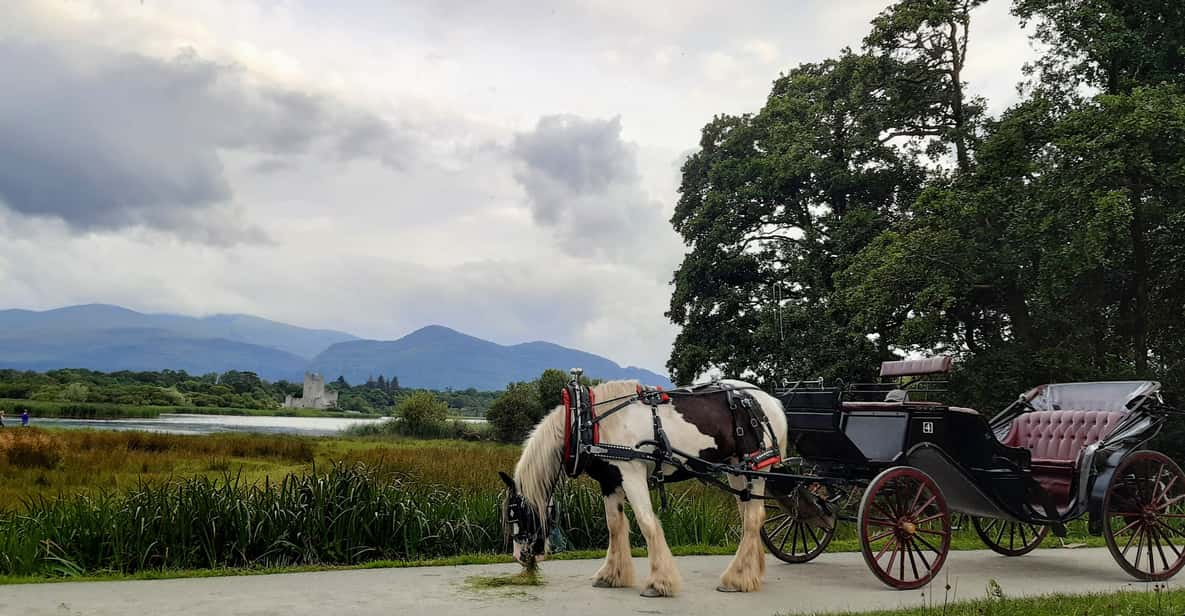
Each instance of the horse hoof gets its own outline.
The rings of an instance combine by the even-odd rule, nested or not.
[[[640,594],[640,596],[648,598],[655,598],[661,597],[665,596],[653,587],[646,587]]]
[[[735,593],[742,592],[742,590],[738,588],[730,586],[720,585],[715,589],[719,592],[728,593]]]
[[[593,585],[594,588],[612,588],[615,586],[608,581],[599,578],[594,580]]]

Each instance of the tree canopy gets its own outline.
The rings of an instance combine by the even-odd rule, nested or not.
[[[867,378],[878,362],[908,352],[953,354],[961,360],[954,393],[964,402],[994,409],[1031,385],[1060,379],[1163,378],[1172,388],[1185,374],[1185,256],[1185,63],[1185,4],[1158,0],[1015,0],[1013,14],[1028,23],[1047,53],[1030,66],[1020,101],[996,117],[987,116],[985,101],[968,96],[962,66],[974,52],[974,0],[901,0],[876,17],[860,51],[842,50],[836,58],[795,67],[776,81],[764,107],[752,115],[716,117],[704,127],[699,150],[684,163],[680,199],[671,222],[690,248],[675,275],[669,318],[682,327],[668,365],[678,382],[688,382],[710,367],[767,380],[789,377]]]

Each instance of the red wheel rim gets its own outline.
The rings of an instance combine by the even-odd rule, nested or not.
[[[1111,554],[1124,570],[1137,579],[1148,581],[1161,581],[1171,578],[1185,566],[1185,476],[1176,463],[1159,452],[1141,451],[1129,455],[1118,468],[1104,498],[1104,535]]]
[[[1050,530],[1047,526],[993,519],[973,518],[972,522],[976,532],[981,539],[989,548],[998,553],[1007,556],[1018,556],[1026,554],[1038,547]]]
[[[932,479],[922,471],[907,466],[886,470],[874,480],[865,493],[860,510],[861,549],[866,562],[875,575],[889,586],[899,589],[913,589],[928,584],[941,568],[949,550],[951,534],[950,514],[945,499]]]

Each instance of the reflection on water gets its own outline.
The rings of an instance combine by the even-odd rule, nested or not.
[[[162,414],[156,419],[114,419],[108,420],[33,418],[31,425],[48,427],[106,429],[111,430],[137,430],[179,434],[208,434],[224,432],[247,432],[317,436],[332,435],[352,426],[383,422],[386,418],[235,416],[190,414]]]

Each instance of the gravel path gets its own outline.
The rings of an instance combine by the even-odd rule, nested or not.
[[[255,576],[144,581],[38,584],[0,587],[0,616],[81,615],[126,616],[225,615],[330,616],[341,614],[397,616],[406,614],[520,616],[525,612],[599,616],[623,614],[698,614],[725,616],[742,608],[745,614],[791,614],[922,605],[922,591],[894,592],[883,585],[867,570],[859,553],[826,554],[808,565],[785,565],[769,556],[764,589],[744,596],[713,591],[729,557],[716,556],[677,558],[684,580],[684,591],[674,599],[639,598],[637,589],[593,589],[589,581],[598,561],[548,561],[542,564],[545,586],[478,589],[465,581],[472,576],[501,575],[518,571],[517,564],[341,571]],[[1020,558],[1005,558],[985,550],[952,552],[944,570],[960,598],[983,597],[988,580],[995,578],[1010,597],[1058,592],[1079,593],[1145,588],[1124,574],[1103,548],[1086,549],[1044,549]],[[645,559],[635,559],[639,574],[646,570]],[[941,597],[941,582],[934,591]]]

